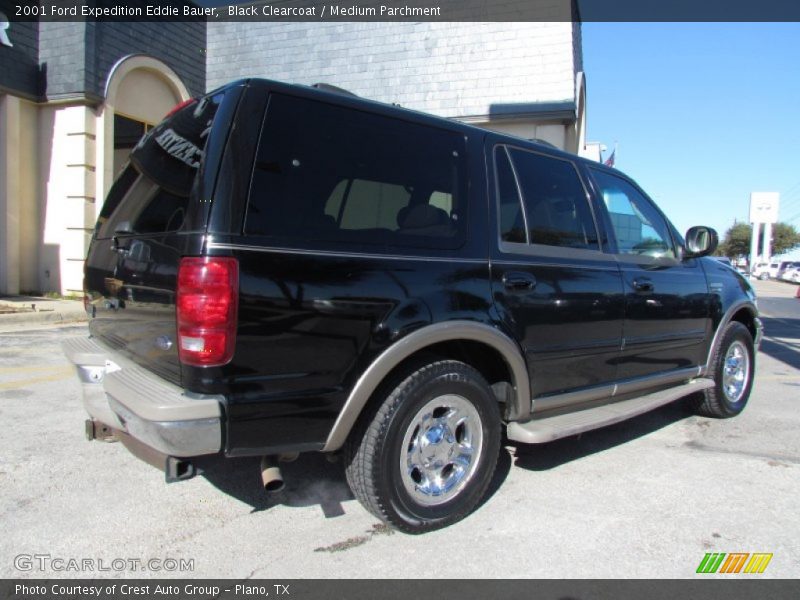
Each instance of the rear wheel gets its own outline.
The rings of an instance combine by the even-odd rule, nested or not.
[[[446,526],[468,515],[483,497],[496,467],[500,443],[500,415],[496,399],[481,374],[465,363],[447,360],[427,365],[413,372],[399,382],[375,411],[365,419],[353,433],[345,449],[348,483],[359,501],[377,517],[408,533],[420,533]]]
[[[746,405],[752,388],[755,364],[754,359],[755,354],[752,336],[747,328],[740,322],[730,322],[724,329],[720,342],[711,361],[711,367],[715,385],[696,397],[693,402],[693,408],[700,415],[718,418],[725,418],[738,415]]]

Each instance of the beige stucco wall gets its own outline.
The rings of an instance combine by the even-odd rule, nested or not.
[[[37,136],[38,126],[36,105],[11,95],[1,95],[0,100],[0,294],[17,294],[21,292],[38,290],[39,226]]]
[[[36,291],[43,292],[80,293],[82,288],[82,269],[94,216],[94,196],[86,192],[94,187],[94,111],[87,106],[42,106],[8,95],[0,99],[0,245],[0,293],[7,294]]]
[[[480,119],[464,119],[469,123],[491,130],[531,140],[536,139],[546,141],[563,150],[583,156],[585,152],[586,106],[585,75],[580,71],[575,77],[575,111],[568,118],[549,120],[545,116],[535,117]]]
[[[0,95],[0,294],[19,294],[19,272],[16,266],[19,260],[19,180],[14,149],[19,145],[19,130],[18,125],[20,99],[10,95]]]
[[[121,81],[113,100],[115,112],[152,125],[159,123],[170,109],[181,101],[181,97],[167,85],[159,74],[149,69],[139,68],[128,72]]]
[[[91,107],[79,105],[47,107],[43,108],[45,120],[53,127],[49,155],[49,165],[43,165],[42,174],[46,192],[46,212],[44,222],[44,244],[58,247],[58,268],[61,294],[78,294],[82,293],[83,265],[95,217],[95,196],[94,192],[96,163],[95,127],[96,113]]]
[[[137,56],[122,62],[109,81],[109,101],[97,107],[83,103],[63,104],[35,104],[7,94],[0,95],[0,294],[12,295],[24,292],[59,292],[63,294],[78,294],[82,293],[83,269],[92,230],[106,194],[114,179],[113,118],[115,111],[148,123],[157,123],[175,104],[188,97],[186,89],[169,68],[148,57]]]
[[[19,115],[20,136],[17,156],[19,171],[19,190],[20,274],[20,291],[35,291],[40,289],[39,272],[39,248],[41,239],[40,228],[40,207],[38,202],[40,193],[37,144],[38,123],[38,110],[36,104],[21,100]]]

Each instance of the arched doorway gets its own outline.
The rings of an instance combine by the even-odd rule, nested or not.
[[[190,97],[188,90],[175,72],[163,62],[145,55],[131,55],[120,60],[110,71],[105,88],[105,102],[98,117],[100,121],[98,129],[96,194],[101,201],[96,204],[96,212],[100,211],[102,202],[116,175],[125,163],[132,149],[143,134],[162,119],[174,106]]]

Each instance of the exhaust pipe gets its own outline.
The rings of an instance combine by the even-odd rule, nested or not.
[[[192,463],[182,459],[167,455],[164,467],[166,482],[171,483],[190,479],[197,475],[198,471]]]
[[[272,494],[279,492],[284,488],[284,481],[278,463],[277,457],[273,455],[266,455],[262,457],[260,466],[261,472],[262,482],[265,492]]]

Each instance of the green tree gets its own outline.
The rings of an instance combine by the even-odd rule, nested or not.
[[[733,260],[749,254],[751,241],[752,229],[751,225],[746,223],[736,223],[727,230],[719,247],[720,254],[730,258]]]
[[[752,231],[752,225],[745,223],[736,223],[727,230],[719,247],[719,254],[734,259],[749,255]],[[782,254],[800,246],[800,235],[793,225],[779,222],[773,225],[772,240],[770,255],[774,256]]]
[[[800,246],[800,234],[792,224],[778,222],[773,227],[773,233],[772,250],[771,255],[780,255]]]

